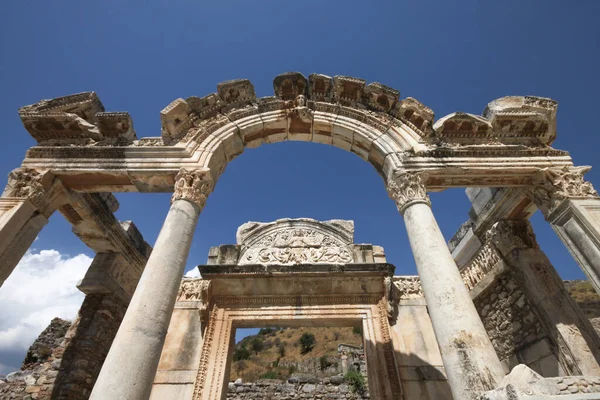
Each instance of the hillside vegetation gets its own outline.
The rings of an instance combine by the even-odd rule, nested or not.
[[[337,346],[341,343],[357,346],[362,346],[362,333],[360,329],[349,327],[304,327],[300,328],[264,328],[256,335],[248,336],[235,345],[230,373],[230,382],[240,378],[246,382],[252,382],[262,378],[287,380],[293,373],[301,373],[305,372],[323,377],[337,374],[337,371],[333,372],[335,365],[339,360]]]

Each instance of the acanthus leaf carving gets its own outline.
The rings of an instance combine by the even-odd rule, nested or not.
[[[584,175],[592,168],[589,166],[573,167],[566,166],[562,168],[546,168],[538,170],[533,178],[533,186],[530,190],[531,196],[538,207],[546,217],[549,215],[560,205],[563,200],[570,198],[597,198],[598,194],[590,182],[584,181]]]
[[[28,168],[18,168],[10,172],[7,185],[2,196],[4,197],[25,198],[29,200],[38,210],[42,209],[45,205],[47,198],[47,193],[43,185],[44,174],[34,169]]]
[[[399,291],[399,299],[402,300],[419,298],[423,298],[424,296],[421,285],[419,276],[395,276],[392,278],[394,284]]]
[[[419,203],[431,204],[424,182],[424,177],[422,173],[416,172],[410,172],[401,175],[395,179],[388,181],[387,188],[388,194],[396,203],[399,212],[403,214],[407,207],[412,204]]]
[[[209,170],[187,170],[182,168],[176,176],[175,181],[174,192],[172,198],[172,202],[183,199],[192,202],[202,209],[205,205],[207,197],[212,191],[214,187],[212,177]]]

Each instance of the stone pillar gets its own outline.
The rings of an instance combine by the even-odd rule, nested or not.
[[[600,375],[600,338],[588,320],[567,291],[562,280],[544,253],[540,250],[530,223],[526,220],[505,220],[496,223],[488,233],[486,240],[491,242],[512,270],[527,295],[529,301],[535,306],[550,338],[555,342],[558,352],[557,356],[564,370],[570,375]]]
[[[565,167],[561,168],[548,168],[538,171],[534,177],[530,194],[536,205],[561,239],[565,244],[593,285],[598,293],[600,293],[600,198],[590,182],[584,181],[583,176],[592,167]]]
[[[60,202],[60,191],[55,189],[58,184],[50,172],[41,173],[33,169],[25,168],[19,168],[12,171],[9,175],[9,181],[0,200],[0,287],[7,278],[21,259],[57,207]]]
[[[91,400],[110,400],[114,399],[131,400],[135,399],[140,400],[149,398],[166,334],[183,274],[198,218],[207,198],[213,187],[210,170],[187,171],[182,169],[176,177],[175,188],[171,206],[139,283],[92,392]]]
[[[422,287],[452,393],[455,399],[475,399],[480,394],[495,387],[503,377],[503,369],[464,283],[430,208],[430,202],[420,174],[408,173],[388,183],[388,193],[395,202],[404,219]]]

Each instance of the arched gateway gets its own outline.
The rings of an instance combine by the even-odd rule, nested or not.
[[[128,112],[107,112],[94,92],[47,100],[19,109],[24,126],[39,144],[29,149],[21,167],[13,171],[0,202],[0,280],[6,279],[53,212],[59,210],[73,225],[73,231],[98,254],[79,288],[86,293],[91,316],[112,307],[112,330],[103,336],[104,345],[84,350],[101,362],[77,364],[83,351],[65,351],[59,376],[40,391],[64,399],[77,387],[95,399],[145,399],[154,385],[181,385],[195,399],[224,398],[223,366],[201,375],[212,362],[227,363],[227,346],[211,346],[217,324],[226,330],[235,324],[222,298],[240,294],[214,291],[228,288],[223,282],[257,282],[279,272],[282,282],[297,271],[287,263],[304,265],[298,271],[344,285],[359,276],[373,284],[363,299],[348,306],[355,313],[342,319],[363,321],[375,350],[367,348],[370,383],[378,399],[435,399],[449,397],[443,390],[446,380],[455,399],[473,399],[500,385],[504,374],[521,362],[543,375],[599,375],[600,338],[567,294],[556,273],[536,243],[527,219],[538,207],[568,247],[598,291],[600,287],[600,200],[591,185],[582,179],[589,167],[575,167],[568,153],[549,147],[556,136],[556,101],[530,96],[506,97],[490,102],[481,116],[457,112],[435,121],[433,111],[413,98],[400,99],[398,90],[352,77],[289,73],[274,78],[275,97],[256,98],[251,82],[239,79],[218,84],[217,93],[173,101],[161,113],[162,137],[137,139]],[[156,370],[172,349],[163,346],[173,311],[182,306],[180,283],[197,219],[226,164],[248,148],[288,140],[309,141],[328,144],[350,151],[375,166],[405,221],[420,277],[392,277],[373,254],[357,264],[355,245],[344,236],[344,224],[307,222],[317,234],[329,229],[336,246],[319,252],[304,241],[293,250],[265,252],[249,243],[230,263],[236,268],[204,267],[204,279],[196,282],[195,309],[205,310],[205,327],[197,320],[197,365],[186,370]],[[111,191],[174,192],[171,207],[152,252],[132,223],[118,223],[113,214],[118,205]],[[465,187],[473,202],[470,218],[447,247],[433,215],[427,193],[451,187]],[[285,304],[275,317],[250,304],[240,304],[255,311],[254,320],[281,318],[293,309],[315,321],[332,310],[304,295],[301,305]],[[90,378],[77,383],[71,365],[86,366]],[[91,334],[80,321],[71,349],[83,349],[76,339]],[[359,286],[349,285],[347,297],[357,299]],[[529,388],[507,385],[511,397]],[[330,320],[345,314],[340,302]]]

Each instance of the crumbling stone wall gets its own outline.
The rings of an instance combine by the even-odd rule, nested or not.
[[[235,382],[229,383],[227,395],[227,399],[234,400],[276,400],[299,399],[354,399],[356,400],[369,398],[368,390],[361,394],[354,392],[349,384],[342,376],[338,375],[330,378],[319,379],[312,377],[303,376],[297,377],[292,377],[286,382],[280,380],[268,379],[259,380],[253,383],[243,383],[240,379]]]
[[[516,356],[519,351],[536,342],[545,336],[544,330],[525,294],[511,275],[507,273],[499,277],[481,294],[474,301],[475,305],[495,349],[501,361],[505,361],[511,357]]]
[[[64,342],[53,354],[56,360],[60,362],[59,373],[56,379],[52,393],[52,399],[84,399],[88,398],[125,313],[126,307],[123,301],[111,295],[98,294],[96,295],[87,295],[83,303],[78,316],[67,333]]]
[[[7,376],[8,383],[0,384],[0,399],[59,400],[67,399],[71,400],[88,399],[94,384],[126,310],[126,304],[114,296],[106,294],[86,295],[78,315],[73,323],[55,319],[33,344],[29,350],[21,371]]]
[[[55,377],[59,373],[55,370],[50,370],[54,360],[53,353],[62,343],[68,330],[71,325],[70,321],[54,318],[49,325],[39,336],[30,347],[23,362],[21,370],[13,372],[7,375],[4,380],[0,380],[0,399],[35,399],[40,398],[38,393],[39,389],[36,384],[42,375],[49,377]]]

